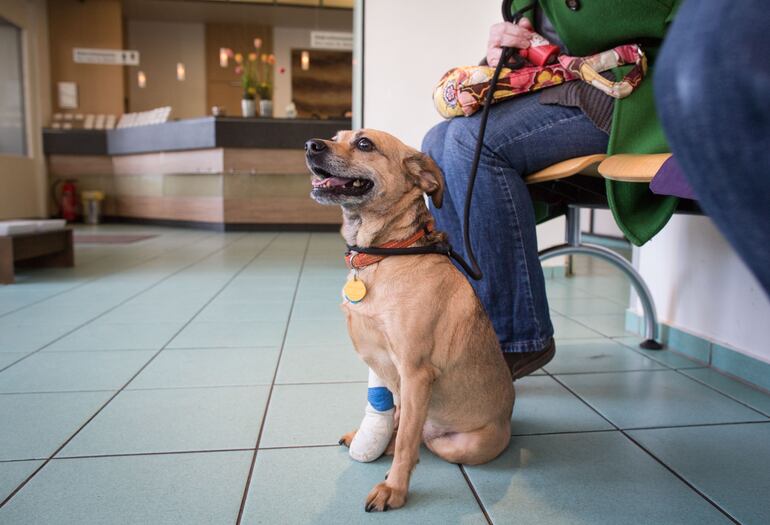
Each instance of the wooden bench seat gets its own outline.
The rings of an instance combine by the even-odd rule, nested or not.
[[[532,184],[561,179],[578,174],[600,176],[597,167],[607,158],[607,154],[596,154],[585,156],[572,158],[552,165],[528,176],[524,181],[528,184]]]
[[[665,161],[671,157],[671,153],[664,153],[660,154],[618,154],[608,157],[598,165],[598,171],[601,176],[608,179],[625,182],[645,183],[649,184],[658,172]]]
[[[38,267],[51,266],[70,267],[74,266],[73,233],[71,228],[14,235],[0,236],[0,284],[11,284],[15,282],[14,268],[17,262],[27,266]]]
[[[527,185],[556,181],[577,175],[595,176],[617,181],[649,184],[671,154],[620,154],[609,156],[602,154],[590,155],[568,159],[545,168],[524,178]],[[600,258],[611,264],[624,273],[629,279],[641,301],[644,314],[643,334],[645,339],[640,343],[640,347],[646,349],[661,349],[656,311],[652,296],[642,277],[628,261],[616,253],[602,246],[583,242],[581,234],[580,219],[580,210],[581,202],[568,204],[566,212],[565,243],[539,251],[539,257],[542,262],[552,257],[581,254]],[[582,202],[583,206],[590,205],[590,202]]]

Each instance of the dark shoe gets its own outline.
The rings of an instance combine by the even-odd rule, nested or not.
[[[553,359],[555,352],[555,342],[552,337],[543,350],[535,352],[504,352],[503,355],[511,373],[514,382],[515,381],[532,373],[544,366]]]

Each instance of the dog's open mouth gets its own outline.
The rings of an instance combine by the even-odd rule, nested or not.
[[[371,180],[362,178],[350,178],[334,175],[321,168],[313,166],[311,169],[315,176],[312,180],[313,192],[317,194],[347,196],[361,196],[371,190],[374,184]]]

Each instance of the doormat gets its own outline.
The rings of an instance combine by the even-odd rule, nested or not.
[[[75,234],[74,238],[75,244],[129,244],[156,237],[157,235],[118,234],[117,234]]]

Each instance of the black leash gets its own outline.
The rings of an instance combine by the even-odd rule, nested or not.
[[[372,255],[395,256],[404,255],[437,254],[449,256],[461,266],[468,276],[475,280],[481,280],[483,275],[477,261],[471,245],[470,230],[470,214],[473,191],[477,174],[489,112],[492,105],[493,95],[503,67],[511,69],[518,69],[524,64],[524,60],[517,54],[515,48],[503,47],[500,59],[495,69],[486,97],[479,125],[479,132],[471,170],[467,185],[463,221],[463,245],[470,263],[454,250],[451,245],[447,242],[426,246],[402,248],[387,248],[347,246],[347,250]],[[513,0],[504,0],[502,6],[502,14],[504,20],[515,24],[519,22],[524,13],[534,8],[537,2],[533,2],[511,14]],[[512,65],[508,62],[513,58],[517,59]]]

